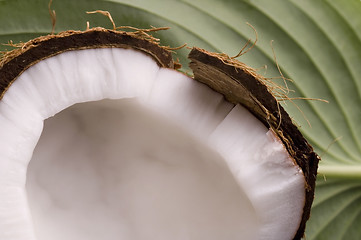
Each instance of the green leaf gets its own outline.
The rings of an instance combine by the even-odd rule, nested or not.
[[[238,59],[258,69],[268,77],[279,77],[272,48],[273,47],[282,73],[294,82],[286,82],[290,90],[289,98],[303,97],[328,100],[328,104],[315,100],[299,100],[285,101],[283,105],[300,126],[303,133],[322,157],[317,184],[315,201],[311,218],[307,225],[307,239],[325,239],[329,240],[348,239],[361,239],[361,163],[361,67],[361,2],[357,0],[230,0],[189,0],[177,1],[149,0],[145,1],[137,0],[54,0],[52,7],[57,14],[56,32],[72,29],[85,29],[87,20],[93,26],[112,27],[110,21],[102,15],[87,15],[85,11],[100,10],[109,10],[117,26],[128,25],[140,28],[170,26],[171,30],[157,33],[155,37],[160,37],[163,44],[175,47],[187,42],[189,46],[197,46],[231,55],[236,55],[249,38],[255,39],[255,33],[245,22],[249,22],[256,30],[259,38],[256,47],[246,54]],[[48,34],[52,29],[47,0],[0,0],[0,42],[7,43],[10,39],[15,42],[26,41],[36,36]],[[187,48],[176,53],[187,72]],[[283,85],[283,80],[278,78],[277,82]],[[3,45],[2,50],[12,48]],[[267,65],[267,70],[261,68]],[[308,126],[307,119],[312,127]]]

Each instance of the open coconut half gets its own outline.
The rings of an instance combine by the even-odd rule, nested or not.
[[[138,32],[130,33],[96,28],[81,32],[70,31],[32,40],[19,49],[5,55],[0,66],[0,239],[5,240],[76,240],[116,240],[203,240],[270,239],[279,240],[300,239],[303,235],[313,198],[318,157],[264,84],[245,69],[224,57],[194,47],[190,56],[194,79],[174,70],[174,63],[170,52]]]

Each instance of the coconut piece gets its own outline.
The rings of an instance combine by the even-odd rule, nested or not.
[[[0,239],[48,239],[56,235],[63,239],[101,239],[120,237],[127,239],[267,239],[301,239],[313,196],[315,168],[318,159],[306,142],[271,96],[262,100],[263,94],[269,94],[264,86],[222,59],[212,60],[212,54],[200,51],[205,56],[197,56],[193,50],[190,56],[196,79],[202,82],[220,82],[210,86],[222,95],[176,71],[170,53],[151,38],[145,39],[144,34],[120,32],[98,28],[80,32],[70,31],[33,40],[27,43],[20,49],[5,55],[1,62],[0,71],[1,100],[0,105],[0,150],[1,154],[0,183],[0,205],[4,210],[0,214]],[[57,114],[75,103],[101,100],[105,98],[118,99],[135,99],[142,107],[134,113],[137,104],[124,104],[124,100],[90,104],[84,108],[74,107]],[[49,206],[49,197],[58,196],[74,210],[65,214],[42,207]],[[87,190],[85,195],[78,194],[78,202],[71,201],[79,190],[70,191],[73,184]],[[93,205],[85,204],[89,200],[101,196],[113,203],[107,205],[102,201],[91,201]],[[113,175],[111,181],[105,181],[116,170],[129,177],[125,180]],[[124,199],[125,207],[120,208],[125,189],[134,192]],[[43,135],[35,149],[43,127],[43,120],[56,115],[45,124]],[[109,190],[97,192],[99,182],[105,183]],[[132,150],[140,138],[150,139],[142,142],[137,150]],[[170,151],[170,145],[185,147],[178,151]],[[59,146],[76,146],[71,150],[59,150]],[[147,191],[159,197],[150,202]],[[74,180],[62,186],[64,176]],[[173,169],[180,173],[169,172],[169,166],[179,166]],[[72,122],[74,116],[80,116],[77,125]],[[64,167],[64,159],[75,159]],[[68,144],[77,137],[81,137],[76,144]],[[140,152],[149,157],[134,157]],[[282,122],[275,110],[281,110]],[[92,210],[97,214],[84,218]],[[150,166],[150,162],[156,162],[157,169]],[[219,79],[220,72],[229,76]],[[131,158],[118,158],[123,153]],[[226,65],[212,64],[220,60]],[[122,169],[124,165],[129,166],[129,172]],[[173,202],[182,207],[173,209]],[[151,140],[159,134],[161,140]],[[122,143],[123,148],[117,147],[116,142]],[[137,114],[140,112],[151,112],[147,115]],[[123,145],[133,138],[130,145]],[[220,91],[229,88],[236,91]],[[95,153],[88,156],[93,148]],[[154,184],[144,187],[148,182]]]
[[[211,53],[203,49],[197,48],[193,48],[189,56],[191,60],[190,66],[193,71],[195,79],[207,85],[216,91],[223,94],[227,100],[233,103],[239,103],[243,105],[267,127],[271,129],[282,142],[290,155],[294,160],[298,166],[300,166],[305,177],[306,185],[306,199],[303,211],[302,221],[297,232],[294,239],[298,239],[302,238],[305,230],[306,221],[309,220],[311,207],[313,200],[318,164],[320,159],[318,155],[314,152],[312,147],[302,135],[285,110],[277,101],[271,91],[260,77],[256,75],[254,70],[242,63],[221,54]]]

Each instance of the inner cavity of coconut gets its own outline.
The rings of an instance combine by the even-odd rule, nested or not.
[[[0,221],[0,227],[8,230],[0,233],[0,238],[11,236],[29,240],[62,239],[123,239],[127,240],[150,239],[292,239],[300,222],[305,199],[304,180],[302,173],[289,156],[281,142],[259,121],[241,106],[227,103],[220,94],[176,71],[159,68],[151,58],[135,50],[110,48],[67,52],[40,62],[23,73],[12,85],[0,103],[1,138],[0,151],[2,155],[0,172],[4,183],[0,191],[6,191],[6,198],[0,199],[0,205],[4,206],[11,221]],[[105,98],[122,100],[80,104],[66,109],[76,103],[101,100]],[[45,119],[44,132],[42,124]]]
[[[257,225],[257,218],[252,205],[239,186],[220,155],[193,138],[182,129],[172,125],[133,103],[128,100],[116,103],[116,107],[107,107],[104,102],[77,105],[66,110],[45,122],[44,130],[29,166],[28,170],[27,191],[36,233],[39,240],[54,239],[85,239],[89,240],[104,239],[123,239],[127,240],[156,239],[237,239],[241,236],[253,236],[246,233],[255,232]]]

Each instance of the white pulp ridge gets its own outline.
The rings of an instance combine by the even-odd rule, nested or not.
[[[220,94],[176,71],[159,68],[151,58],[135,50],[110,48],[66,52],[42,61],[25,71],[11,86],[0,103],[0,239],[8,240],[85,239],[163,240],[168,239],[192,240],[209,239],[262,239],[287,240],[292,238],[299,226],[305,199],[304,178],[300,168],[296,166],[279,140],[245,109],[226,102]],[[105,98],[122,100],[111,100],[76,105],[68,109],[72,104],[100,100]],[[43,122],[46,118],[45,126],[42,136]]]

